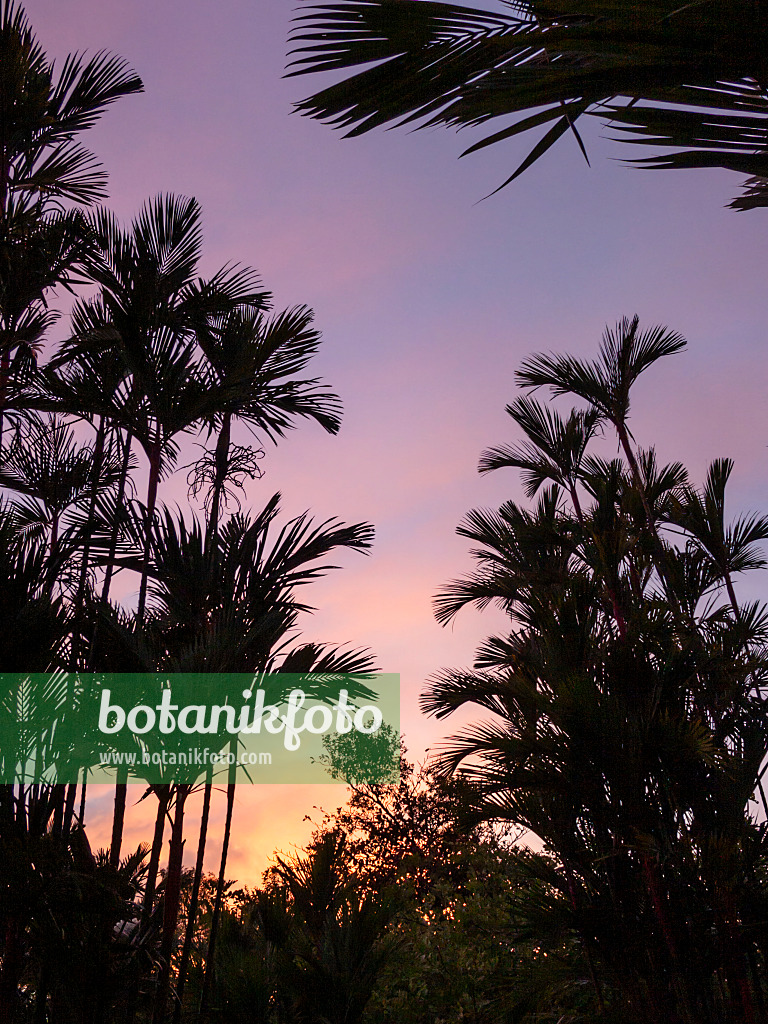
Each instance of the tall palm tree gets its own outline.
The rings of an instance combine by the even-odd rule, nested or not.
[[[342,0],[333,4],[314,4],[296,20],[290,75],[366,67],[297,104],[298,111],[358,135],[385,124],[476,126],[501,118],[509,122],[470,147],[468,153],[539,128],[547,130],[501,187],[509,183],[539,158],[564,134],[571,134],[587,157],[576,123],[587,114],[607,122],[619,138],[674,150],[635,162],[652,167],[723,167],[748,175],[745,193],[731,204],[741,210],[768,204],[768,27],[761,6],[745,0],[719,0],[681,5],[673,0],[639,4],[631,0],[620,0],[610,5],[590,0],[575,6],[554,0],[521,0],[493,10],[474,9],[430,0]]]
[[[314,318],[311,310],[302,306],[287,310],[268,319],[257,308],[237,309],[203,324],[197,333],[197,339],[206,357],[219,398],[218,405],[209,425],[211,431],[218,429],[218,437],[212,459],[204,458],[200,471],[210,479],[209,504],[209,533],[213,541],[218,530],[222,501],[231,467],[231,434],[233,422],[240,420],[275,441],[294,425],[297,417],[314,418],[326,431],[336,434],[340,425],[341,404],[338,397],[316,379],[296,379],[317,350],[322,335],[310,326]]]
[[[21,5],[11,0],[2,0],[0,7],[0,151],[0,441],[7,408],[13,405],[17,376],[56,317],[45,301],[45,293],[57,285],[71,286],[90,264],[88,228],[79,211],[62,209],[61,201],[88,206],[105,195],[106,176],[95,157],[76,138],[96,123],[105,109],[121,97],[143,90],[142,82],[121,58],[102,52],[89,59],[77,54],[67,56],[58,75],[39,44]]]
[[[726,466],[715,467],[705,488],[712,507],[706,529],[696,509],[707,501],[688,486],[682,466],[658,467],[653,453],[630,446],[623,459],[607,463],[583,452],[574,481],[590,498],[577,515],[567,481],[556,481],[530,513],[508,502],[498,512],[472,511],[458,531],[474,541],[478,571],[446,588],[435,604],[439,620],[448,622],[465,604],[495,601],[510,615],[510,632],[485,640],[470,671],[447,670],[433,679],[422,701],[423,710],[441,717],[475,704],[489,716],[447,740],[439,760],[444,772],[458,771],[473,787],[476,820],[510,820],[531,830],[557,858],[560,890],[571,907],[571,926],[591,962],[594,979],[607,978],[614,992],[611,1009],[628,1020],[753,1021],[765,996],[761,980],[749,967],[765,952],[751,925],[753,904],[765,907],[765,882],[759,866],[767,838],[750,809],[768,747],[768,720],[760,693],[768,674],[764,645],[766,610],[719,603],[716,590],[724,584],[723,557],[740,537],[743,570],[761,562],[750,543],[765,532],[759,517],[744,517],[730,528],[721,521]],[[536,357],[523,364],[521,383],[580,395],[603,417],[626,424],[630,378],[644,363],[632,346],[605,347],[598,363],[581,364],[567,357]],[[523,469],[532,491],[551,468],[551,436],[521,416],[530,443],[485,458]],[[686,546],[666,544],[663,572],[648,524],[660,532],[673,522]],[[717,537],[732,539],[729,549],[715,543]]]
[[[73,428],[58,416],[29,413],[18,426],[11,443],[7,446],[0,468],[0,485],[18,494],[10,506],[19,532],[43,536],[47,542],[51,569],[46,585],[51,593],[56,580],[60,589],[71,583],[70,572],[81,532],[74,514],[95,486],[102,491],[115,486],[120,476],[120,461],[113,452],[101,453],[96,466],[96,451],[88,445],[78,445]]]
[[[588,363],[566,356],[539,354],[525,361],[516,376],[519,383],[526,388],[548,387],[554,395],[570,395],[579,397],[591,405],[593,413],[612,424],[631,472],[635,490],[645,512],[647,529],[655,547],[659,575],[669,584],[669,573],[664,546],[659,535],[655,514],[651,506],[647,483],[642,474],[638,454],[634,449],[628,424],[631,388],[641,374],[660,359],[681,351],[687,343],[683,336],[660,325],[640,331],[638,316],[631,319],[625,317],[613,328],[607,327],[604,333],[598,359]]]
[[[73,54],[65,58],[58,75],[37,41],[22,5],[12,0],[4,0],[0,9],[0,60],[4,69],[1,84],[0,125],[0,213],[6,218],[10,196],[21,196],[28,205],[47,195],[87,205],[105,196],[106,176],[95,157],[77,141],[76,136],[93,126],[107,107],[123,96],[143,90],[142,82],[121,58],[102,51],[88,60],[83,55]]]
[[[100,211],[92,220],[99,261],[91,276],[101,289],[97,302],[82,303],[77,311],[78,332],[74,352],[98,341],[117,351],[125,367],[127,393],[120,410],[112,409],[110,418],[141,444],[150,466],[146,502],[145,562],[149,554],[149,535],[162,473],[173,465],[178,452],[174,438],[214,412],[217,396],[202,373],[196,347],[196,329],[215,317],[241,306],[264,307],[269,295],[258,289],[258,280],[253,271],[224,267],[208,281],[195,277],[202,250],[201,211],[194,199],[166,196],[147,202],[127,232],[121,229],[112,215]],[[137,615],[142,618],[146,599],[147,573],[142,569]]]
[[[299,589],[334,568],[325,561],[332,552],[344,548],[366,552],[372,541],[372,528],[366,524],[345,525],[333,519],[315,526],[305,513],[278,529],[279,495],[274,495],[257,516],[233,515],[218,533],[213,545],[199,521],[189,523],[167,510],[153,521],[150,545],[148,603],[146,619],[119,617],[105,622],[105,652],[111,651],[123,670],[186,672],[311,672],[330,673],[370,671],[370,658],[312,645],[295,650],[298,614],[312,609],[299,598]],[[171,953],[179,905],[184,808],[192,786],[177,783],[157,787],[159,825],[150,855],[145,896],[145,925],[151,915],[166,812],[174,810],[169,865],[164,888],[163,963],[156,1000],[156,1019],[164,1017],[170,983]],[[212,964],[234,802],[235,778],[228,778],[227,815],[208,962]],[[143,559],[143,551],[119,557],[119,565],[137,569]]]
[[[116,550],[133,441],[138,440],[149,463],[137,616],[140,622],[145,613],[151,528],[161,476],[173,466],[178,450],[174,437],[189,430],[216,408],[216,395],[201,369],[195,333],[207,320],[242,305],[264,306],[268,299],[254,272],[225,266],[207,282],[196,276],[202,246],[201,211],[195,200],[168,196],[148,201],[127,231],[121,229],[113,215],[101,209],[90,220],[93,255],[90,278],[101,287],[96,298],[78,303],[73,316],[74,333],[57,360],[58,364],[93,359],[87,354],[95,348],[107,361],[114,390],[88,411],[108,417],[110,424],[123,431],[123,469],[119,485],[101,604],[106,606]],[[111,851],[113,865],[118,863],[127,794],[125,772],[120,773],[117,782]],[[95,667],[97,633],[93,633],[87,665]],[[72,391],[72,379],[62,385]],[[61,384],[52,390],[61,396]]]

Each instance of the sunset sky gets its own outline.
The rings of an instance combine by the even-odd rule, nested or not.
[[[548,348],[591,356],[606,324],[638,312],[642,324],[663,323],[688,337],[689,351],[653,368],[635,391],[632,425],[640,444],[655,444],[662,459],[682,459],[698,482],[712,457],[734,457],[731,511],[768,507],[765,320],[768,212],[735,213],[723,207],[738,192],[739,176],[720,171],[650,172],[626,167],[631,148],[612,143],[597,121],[584,129],[592,166],[588,168],[569,136],[510,187],[483,202],[536,141],[526,138],[458,161],[458,154],[479,136],[438,129],[422,133],[384,130],[353,140],[291,112],[292,103],[323,86],[323,76],[282,79],[293,0],[27,0],[25,8],[45,50],[60,59],[70,50],[110,50],[124,56],[144,80],[146,93],[119,101],[83,141],[99,155],[110,175],[110,206],[126,221],[151,194],[171,192],[197,197],[204,211],[206,274],[230,260],[257,267],[279,310],[299,303],[311,306],[325,341],[312,369],[341,395],[346,415],[336,439],[307,423],[266,455],[265,477],[248,488],[248,501],[255,509],[279,489],[285,513],[374,523],[377,539],[371,556],[343,555],[343,569],[312,589],[318,612],[306,622],[306,637],[372,648],[382,671],[401,673],[403,730],[410,751],[420,759],[452,726],[422,719],[416,704],[425,679],[442,667],[470,664],[475,644],[502,621],[498,613],[467,611],[447,630],[433,620],[430,601],[440,585],[471,567],[466,543],[453,530],[470,507],[524,498],[513,471],[477,476],[481,449],[516,437],[503,407],[515,397],[514,372],[525,355]],[[272,850],[305,840],[313,804],[334,807],[344,798],[340,787],[243,787],[238,792],[229,875],[255,883]],[[106,841],[109,793],[91,803],[89,830],[96,845]],[[125,847],[148,837],[143,809],[132,809]],[[186,502],[185,472],[164,485],[161,500]],[[219,797],[215,811],[219,830],[225,802]],[[209,865],[217,863],[218,848],[210,842]]]

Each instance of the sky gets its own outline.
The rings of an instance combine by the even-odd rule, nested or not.
[[[371,555],[343,554],[340,569],[311,590],[316,613],[305,621],[305,638],[371,648],[380,669],[401,674],[403,731],[411,754],[419,760],[459,723],[429,721],[418,712],[418,697],[430,675],[445,667],[467,666],[480,639],[503,625],[500,612],[467,610],[447,629],[435,623],[430,602],[441,585],[472,568],[467,546],[454,530],[469,508],[525,499],[513,470],[478,476],[480,451],[518,437],[504,407],[516,397],[514,373],[525,356],[544,349],[593,356],[606,324],[637,313],[645,326],[661,322],[687,336],[689,349],[648,372],[633,394],[632,426],[641,445],[655,444],[661,458],[685,461],[694,482],[701,480],[711,459],[730,455],[737,462],[729,495],[732,512],[768,507],[765,320],[768,211],[737,213],[724,207],[738,192],[739,176],[723,171],[639,171],[621,161],[632,153],[595,120],[584,129],[591,167],[568,136],[510,187],[483,201],[511,172],[536,140],[525,138],[457,159],[479,135],[436,128],[426,132],[382,131],[354,140],[292,112],[292,104],[325,85],[324,76],[283,78],[294,0],[68,0],[28,0],[25,7],[44,49],[59,61],[71,50],[110,50],[126,58],[145,82],[145,93],[120,100],[84,138],[110,174],[109,206],[127,223],[148,196],[170,192],[197,197],[204,213],[204,275],[231,261],[257,268],[278,309],[309,304],[324,340],[311,369],[341,395],[346,413],[337,438],[306,422],[266,455],[264,478],[248,487],[247,504],[256,509],[279,490],[287,518],[309,509],[316,518],[373,522],[377,536]],[[239,786],[228,875],[253,884],[276,847],[288,852],[309,837],[312,818],[344,801],[341,787]],[[88,831],[95,846],[107,843],[111,795],[106,791],[90,801]],[[148,837],[149,803],[130,806],[125,849]],[[221,794],[214,804],[207,867],[218,863],[225,800]],[[186,503],[184,472],[163,485],[161,501]],[[753,581],[741,592],[764,597],[764,582]]]

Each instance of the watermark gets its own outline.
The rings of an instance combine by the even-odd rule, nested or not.
[[[342,675],[162,674],[55,673],[51,674],[0,674],[0,782],[21,784],[123,781],[150,784],[214,781],[286,783],[345,781],[394,782],[399,766],[399,677],[391,674]]]

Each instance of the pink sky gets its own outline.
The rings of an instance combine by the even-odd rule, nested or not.
[[[441,629],[431,616],[431,598],[441,584],[471,567],[466,545],[453,531],[468,508],[523,497],[513,473],[477,476],[480,450],[513,438],[503,407],[515,397],[513,374],[523,357],[542,348],[593,354],[605,324],[637,312],[645,324],[662,322],[688,336],[690,350],[649,374],[635,394],[634,429],[641,444],[656,444],[662,457],[683,459],[698,480],[712,458],[730,455],[737,460],[731,495],[734,510],[768,505],[765,318],[766,212],[739,214],[722,208],[737,191],[739,177],[723,172],[639,172],[607,157],[629,156],[629,149],[606,143],[597,124],[587,128],[591,170],[569,138],[506,191],[477,203],[507,176],[531,142],[498,147],[460,161],[455,158],[475,137],[442,131],[379,133],[347,141],[326,127],[291,114],[291,104],[322,85],[322,78],[281,79],[292,3],[281,0],[129,0],[29,0],[25,7],[48,54],[107,48],[127,58],[145,81],[146,93],[115,105],[87,140],[110,172],[111,208],[128,220],[148,195],[171,191],[195,196],[204,207],[207,272],[231,260],[258,267],[279,308],[306,302],[326,340],[313,368],[343,397],[346,418],[337,439],[308,424],[267,455],[265,477],[248,491],[253,508],[280,489],[286,512],[374,522],[378,537],[371,557],[344,556],[344,568],[313,590],[318,612],[306,625],[306,637],[371,647],[382,670],[401,673],[405,740],[417,757],[450,729],[419,716],[417,698],[427,676],[444,666],[469,664],[476,643],[501,623],[498,614],[465,612],[452,628]],[[313,804],[334,807],[344,798],[340,787],[240,787],[230,874],[254,883],[272,850],[305,840]],[[108,793],[92,803],[91,830],[96,843],[107,841]],[[127,845],[148,837],[144,814],[132,809]],[[164,500],[183,500],[183,475],[165,485]],[[214,839],[208,855],[212,869],[219,855]],[[222,796],[215,809],[219,830],[223,814]]]

